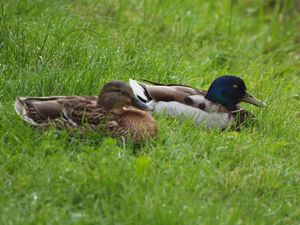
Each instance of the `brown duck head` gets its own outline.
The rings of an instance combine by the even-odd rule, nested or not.
[[[128,84],[122,81],[116,80],[112,81],[108,82],[110,83],[105,84],[102,90],[99,95],[98,100],[98,105],[102,107],[109,112],[112,112],[116,114],[122,114],[126,108],[131,107],[133,107],[148,111],[150,111],[153,109],[151,107],[144,103],[136,97],[135,97],[131,88]]]

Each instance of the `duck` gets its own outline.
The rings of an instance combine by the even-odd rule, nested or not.
[[[135,97],[134,93],[129,84],[118,80],[114,80],[105,84],[98,96],[60,96],[38,97],[18,97],[15,102],[15,111],[23,120],[36,127],[47,128],[51,126],[61,129],[72,129],[89,130],[97,132],[103,131],[115,138],[120,138],[137,142],[141,142],[147,139],[156,137],[157,131],[157,126],[156,121],[148,112],[153,108]]]
[[[253,118],[253,114],[240,106],[239,103],[246,102],[259,107],[266,107],[267,104],[258,99],[248,92],[244,81],[239,77],[231,75],[224,75],[218,77],[212,82],[207,91],[185,85],[177,84],[162,84],[144,80],[142,82],[132,79],[128,81],[136,97],[144,103],[153,108],[153,112],[160,114],[165,114],[174,117],[179,117],[185,120],[191,119],[198,125],[202,125],[209,129],[215,128],[224,129],[234,127],[239,130],[243,124],[251,118]]]

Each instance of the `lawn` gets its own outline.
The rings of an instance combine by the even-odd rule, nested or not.
[[[243,1],[171,0],[162,1],[116,0],[87,0],[65,1],[23,0],[1,0],[0,19],[0,136],[0,224],[163,224],[300,224],[300,156],[299,152],[300,128],[300,5],[298,1],[247,0]],[[150,80],[163,83],[179,83],[207,89],[214,78],[224,74],[233,74],[243,78],[250,92],[269,104],[264,110],[247,104],[242,104],[257,117],[253,126],[243,128],[240,132],[230,131],[208,130],[195,126],[191,121],[183,122],[162,116],[154,115],[158,122],[159,130],[158,136],[138,147],[98,134],[89,134],[84,138],[71,137],[67,131],[58,132],[53,129],[43,132],[34,129],[20,119],[14,111],[13,104],[16,96],[79,95],[97,95],[105,82],[115,79],[126,81],[130,78]]]

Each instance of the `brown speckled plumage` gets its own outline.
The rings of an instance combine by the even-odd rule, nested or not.
[[[99,96],[63,96],[41,97],[23,97],[17,98],[15,105],[16,112],[26,121],[33,125],[45,128],[50,125],[59,128],[66,128],[86,130],[87,129],[99,132],[104,132],[109,134],[114,137],[123,137],[131,140],[135,142],[140,142],[155,136],[157,132],[157,127],[156,122],[150,114],[134,107],[135,106],[132,100],[133,96],[131,96],[132,90],[125,82],[114,82],[112,90],[107,84]],[[105,103],[107,99],[109,106],[100,104],[99,98],[103,98]],[[121,85],[121,89],[118,85],[115,84]]]

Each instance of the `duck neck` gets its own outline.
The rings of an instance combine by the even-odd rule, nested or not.
[[[237,108],[236,104],[235,104],[227,98],[224,97],[220,92],[216,92],[211,90],[209,90],[205,97],[206,99],[215,103],[221,104],[223,106],[229,111],[233,111],[237,110]]]
[[[228,105],[224,104],[223,106],[229,111],[236,111],[238,109],[236,105],[232,104],[226,104]]]

